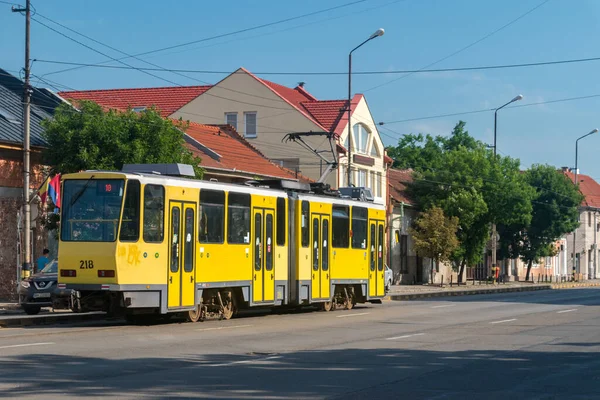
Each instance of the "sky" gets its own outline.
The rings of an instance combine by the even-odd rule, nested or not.
[[[348,52],[380,28],[385,28],[385,35],[369,42],[353,54],[353,71],[417,70],[444,58],[431,69],[526,63],[599,57],[600,0],[507,0],[501,1],[461,0],[397,0],[209,1],[181,0],[177,2],[150,0],[92,2],[71,0],[33,1],[37,13],[31,27],[31,49],[33,84],[52,89],[94,89],[165,86],[173,84],[137,71],[88,67],[61,73],[44,75],[70,67],[44,62],[40,60],[98,64],[107,58],[44,27],[37,20],[115,58],[124,56],[43,19],[48,18],[125,53],[135,54],[220,35],[344,5],[336,9],[224,37],[147,55],[141,58],[165,68],[232,72],[242,66],[253,72],[301,72],[297,75],[261,75],[267,79],[292,87],[303,80],[306,89],[319,99],[338,99],[347,97],[347,75],[324,76],[301,74],[307,72],[348,72]],[[385,123],[380,130],[385,145],[394,145],[403,134],[414,133],[448,135],[459,120],[464,120],[471,135],[489,144],[493,143],[494,112],[424,119],[420,118],[499,107],[521,93],[524,98],[518,105],[600,94],[597,71],[600,61],[522,68],[414,74],[399,79],[402,75],[353,75],[352,92],[365,95],[375,121]],[[498,153],[520,159],[524,169],[535,163],[574,167],[575,162],[575,140],[600,125],[599,96],[585,99],[502,109],[498,114]],[[0,67],[18,75],[24,64],[24,18],[2,1],[0,5]],[[600,163],[596,163],[595,151],[600,148],[600,133],[580,141],[578,165],[581,173],[590,175],[600,182]],[[154,74],[180,85],[194,85],[218,82],[225,74],[186,74],[194,79],[160,71]],[[130,59],[124,62],[140,67],[149,67],[141,61]]]

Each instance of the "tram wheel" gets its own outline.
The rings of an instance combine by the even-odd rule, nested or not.
[[[234,306],[232,301],[228,301],[223,307],[223,311],[222,316],[223,319],[228,320],[232,318],[235,313],[235,311]]]
[[[202,310],[201,305],[197,305],[194,309],[187,312],[186,318],[188,322],[194,322],[194,323],[199,321],[202,315]]]
[[[344,306],[346,310],[351,310],[354,306],[356,304],[354,300],[354,299],[350,298],[352,299],[346,300],[344,302]]]
[[[327,301],[329,302],[325,302],[321,303],[321,309],[324,311],[328,312],[332,310],[333,308],[333,302],[331,301]]]

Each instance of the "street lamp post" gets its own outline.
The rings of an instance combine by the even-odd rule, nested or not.
[[[510,101],[500,107],[495,109],[494,120],[494,143],[493,147],[494,151],[494,162],[496,162],[497,148],[497,114],[499,110],[514,102],[519,101],[523,99],[523,95],[519,94]],[[492,225],[492,268],[496,268],[497,260],[497,232],[495,220]]]
[[[575,163],[574,182],[576,189],[579,187],[577,178],[578,172],[578,142],[582,139],[591,135],[598,132],[598,129],[593,129],[592,131],[580,137],[576,140]],[[576,270],[576,235],[578,227],[573,231],[573,240],[572,261],[572,265],[573,263],[572,269],[573,279],[574,281]],[[579,213],[578,214],[578,223],[580,218]]]
[[[384,29],[380,28],[370,36],[370,37],[350,51],[349,56],[348,81],[348,106],[347,110],[348,116],[348,147],[347,151],[348,157],[348,171],[347,182],[349,188],[352,184],[351,173],[351,151],[352,147],[351,128],[351,83],[352,57],[352,53],[359,48],[371,40],[381,36],[385,33]]]

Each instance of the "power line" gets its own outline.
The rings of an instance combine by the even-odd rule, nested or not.
[[[353,75],[385,75],[404,74],[458,72],[465,71],[487,70],[519,68],[556,65],[580,63],[600,61],[600,57],[569,59],[550,61],[544,61],[525,63],[471,66],[463,67],[455,67],[435,69],[399,70],[377,71],[362,71],[352,72]],[[35,62],[64,65],[71,65],[87,67],[125,70],[138,69],[146,71],[161,71],[175,73],[211,74],[228,75],[232,73],[231,71],[217,70],[172,69],[159,67],[157,68],[135,67],[130,67],[77,62],[72,62],[53,60],[35,59]],[[291,72],[279,71],[253,71],[253,74],[258,75],[301,76],[347,76],[348,71],[295,71]],[[140,59],[140,61],[147,62],[146,60]],[[191,79],[195,78],[187,77]]]
[[[508,27],[530,14],[550,1],[551,0],[545,0],[540,3],[531,9],[497,29],[489,33],[477,40],[448,55],[441,58],[419,69],[424,70],[430,67],[448,59],[472,47],[485,40]],[[361,92],[365,93],[387,85],[397,81],[405,78],[417,72],[410,72],[405,75],[375,86]]]
[[[241,41],[245,40],[254,39],[266,36],[269,36],[288,31],[326,22],[343,18],[351,15],[360,14],[364,14],[374,10],[382,8],[402,2],[408,1],[410,0],[395,0],[378,5],[353,12],[339,15],[334,17],[330,17],[315,21],[286,28],[268,32],[257,35],[244,37],[210,44],[202,46],[194,47],[190,49],[179,50],[162,54],[163,56],[182,53],[210,47],[219,46],[237,41]],[[152,57],[157,55],[153,55]]]
[[[408,122],[421,120],[432,119],[437,119],[446,117],[479,113],[488,112],[494,111],[495,109],[492,108],[488,109],[481,109],[477,110],[453,113],[428,116],[383,122],[379,122],[378,125],[384,125]],[[580,96],[544,101],[523,104],[511,106],[507,106],[506,108],[517,108],[528,107],[532,106],[556,103],[572,101],[585,99],[596,98],[600,97],[600,94],[594,94],[592,95]]]
[[[337,6],[308,13],[271,22],[254,26],[247,28],[221,34],[212,36],[183,43],[143,52],[130,56],[126,56],[117,60],[120,60],[147,55],[160,52],[167,50],[183,47],[193,44],[209,41],[221,38],[235,35],[267,27],[281,24],[287,22],[312,16],[347,7],[353,6],[353,5],[365,2],[367,0],[359,0],[343,4]],[[64,72],[73,69],[66,69],[68,70],[56,71],[49,74],[54,74]],[[102,63],[110,62],[108,60]]]

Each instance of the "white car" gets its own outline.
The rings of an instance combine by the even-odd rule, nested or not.
[[[393,272],[386,264],[385,267],[384,279],[385,285],[385,290],[386,292],[390,291],[393,280]]]

